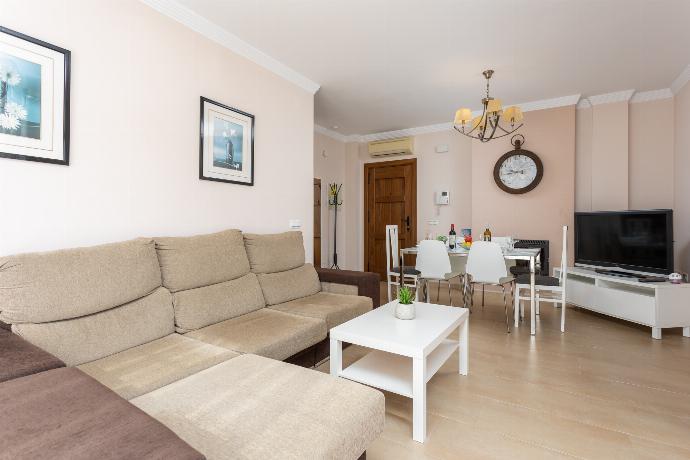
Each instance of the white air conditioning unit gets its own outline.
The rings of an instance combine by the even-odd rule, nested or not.
[[[370,142],[368,145],[369,154],[373,157],[391,156],[412,154],[413,141],[413,137],[404,137],[406,138],[401,138],[389,140],[385,140]]]

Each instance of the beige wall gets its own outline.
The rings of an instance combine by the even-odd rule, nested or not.
[[[560,108],[527,112],[521,133],[526,137],[525,149],[532,151],[539,156],[544,166],[544,176],[538,187],[526,194],[514,195],[502,191],[495,183],[493,177],[493,168],[499,157],[513,148],[508,137],[482,144],[478,141],[472,141],[472,226],[474,235],[478,236],[488,223],[494,236],[510,236],[526,239],[548,239],[550,243],[550,262],[552,267],[559,264],[562,247],[562,225],[568,225],[572,230],[575,194],[575,106]],[[570,237],[569,257],[572,261],[572,231]]]
[[[672,98],[668,98],[642,103],[630,103],[629,112],[629,209],[673,208],[674,202],[674,160],[673,156],[674,128],[673,116],[674,102]]]
[[[674,198],[675,202],[674,213],[674,227],[676,266],[684,272],[690,272],[690,84],[686,84],[684,88],[675,95],[674,102],[674,179]]]
[[[576,120],[576,211],[664,208],[673,208],[674,131],[673,126],[673,97],[646,102],[602,104],[577,110]]]
[[[343,198],[347,188],[344,184],[346,177],[345,165],[346,161],[346,144],[321,133],[314,133],[314,177],[321,179],[322,188],[321,195],[321,254],[322,266],[330,267],[333,261],[333,241],[335,212],[328,205],[328,199],[329,183],[343,184],[341,191]],[[346,223],[349,200],[343,199],[343,206],[338,206],[338,261],[341,268],[348,266],[347,255]]]
[[[595,105],[592,109],[592,122],[591,185],[592,193],[591,202],[593,211],[629,209],[628,186],[628,101]]]
[[[272,232],[288,230],[288,219],[302,219],[308,260],[312,258],[313,95],[134,0],[92,0],[48,1],[2,0],[2,25],[72,51],[71,166],[65,167],[0,158],[0,254],[94,244],[146,235],[181,235],[207,232],[233,227],[249,231]],[[199,96],[205,96],[256,115],[254,187],[198,180]]]

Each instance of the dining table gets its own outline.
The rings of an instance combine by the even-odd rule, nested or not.
[[[536,248],[521,248],[501,247],[505,260],[523,260],[529,262],[530,286],[530,331],[531,335],[536,335],[536,319],[535,296],[535,284],[537,260],[542,249]],[[418,251],[418,246],[403,248],[400,251],[400,267],[401,279],[405,267],[404,263],[405,255],[416,255]],[[449,256],[454,257],[468,257],[470,250],[460,246],[455,248],[447,248]],[[467,285],[466,274],[464,284],[463,291]],[[519,295],[517,292],[513,295]],[[464,296],[466,303],[466,296]]]

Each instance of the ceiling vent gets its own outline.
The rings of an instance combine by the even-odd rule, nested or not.
[[[373,157],[393,156],[400,155],[412,154],[413,141],[413,137],[405,137],[396,139],[371,142],[368,145],[369,154]]]

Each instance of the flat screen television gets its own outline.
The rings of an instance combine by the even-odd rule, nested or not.
[[[604,267],[613,267],[642,272],[668,274],[674,272],[673,245],[673,210],[661,209],[660,210],[581,212],[575,213],[575,264]]]

